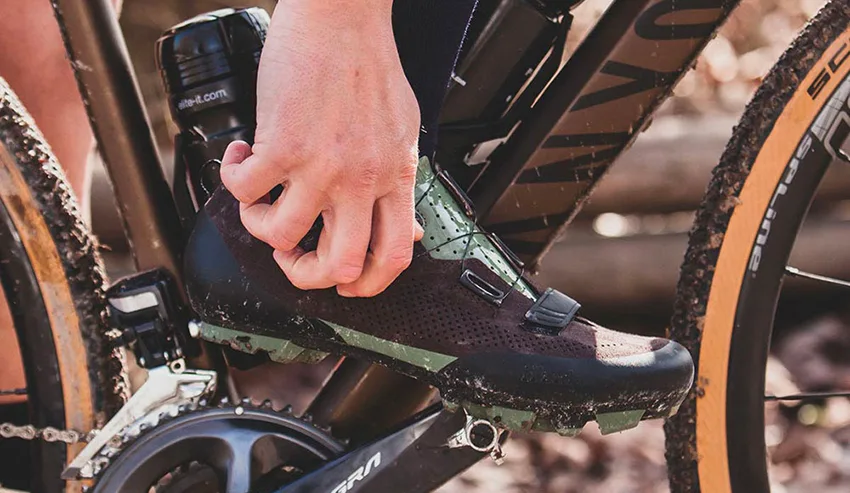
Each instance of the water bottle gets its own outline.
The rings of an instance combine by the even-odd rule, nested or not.
[[[180,131],[175,140],[175,194],[179,205],[181,201],[177,186],[182,185],[190,191],[193,209],[200,208],[219,183],[219,160],[228,144],[237,139],[253,143],[256,115],[256,86],[258,66],[270,19],[268,13],[260,8],[224,9],[196,16],[169,29],[157,41],[156,60],[165,87],[172,116]]]

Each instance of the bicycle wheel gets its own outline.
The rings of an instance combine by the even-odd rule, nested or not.
[[[13,319],[25,372],[30,424],[40,427],[49,426],[86,432],[103,423],[122,403],[124,377],[121,356],[106,343],[104,276],[94,240],[81,219],[62,172],[41,135],[5,81],[0,78],[0,279]],[[59,476],[66,463],[82,446],[38,441],[17,443],[30,448],[31,464],[30,489],[34,492],[81,492],[82,485],[76,482],[64,483]]]
[[[833,0],[825,6],[773,68],[747,108],[715,172],[696,219],[681,274],[671,336],[691,349],[697,369],[696,385],[677,415],[665,425],[669,472],[672,492],[753,493],[770,491],[765,444],[765,373],[774,317],[790,251],[824,172],[835,159],[846,159],[839,149],[850,131],[850,1]]]

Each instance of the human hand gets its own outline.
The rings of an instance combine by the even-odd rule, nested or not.
[[[320,289],[335,286],[341,296],[372,296],[381,292],[410,264],[414,242],[423,235],[413,212],[419,124],[419,106],[400,64],[391,26],[392,0],[281,0],[275,10],[260,65],[257,93],[257,128],[254,146],[235,141],[226,150],[220,173],[225,187],[239,200],[243,225],[254,236],[275,248],[274,258],[293,285],[302,289]],[[316,250],[307,252],[297,246],[320,214],[325,222]],[[272,205],[268,201],[269,190],[282,183],[285,191]]]

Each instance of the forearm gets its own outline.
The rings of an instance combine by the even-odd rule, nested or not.
[[[280,0],[274,11],[270,33],[274,34],[277,25],[276,19],[287,18],[281,22],[296,25],[302,25],[305,29],[304,35],[318,34],[334,32],[338,33],[350,30],[369,31],[391,31],[392,7],[394,0]],[[312,32],[305,31],[309,27]]]

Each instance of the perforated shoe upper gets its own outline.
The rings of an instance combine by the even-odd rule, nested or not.
[[[416,246],[412,265],[383,293],[373,298],[346,298],[338,296],[334,289],[302,291],[292,286],[274,262],[271,248],[254,238],[241,226],[237,201],[224,189],[217,191],[205,208],[228,248],[255,289],[261,289],[274,297],[283,309],[295,315],[324,321],[387,341],[455,357],[473,354],[507,352],[565,358],[606,360],[656,351],[669,342],[616,332],[576,317],[553,335],[550,328],[539,327],[525,317],[540,295],[522,275],[521,269],[503,250],[496,240],[476,227],[467,206],[423,160],[417,182],[417,211],[425,230],[425,239]],[[474,287],[461,281],[465,272],[475,278]]]

